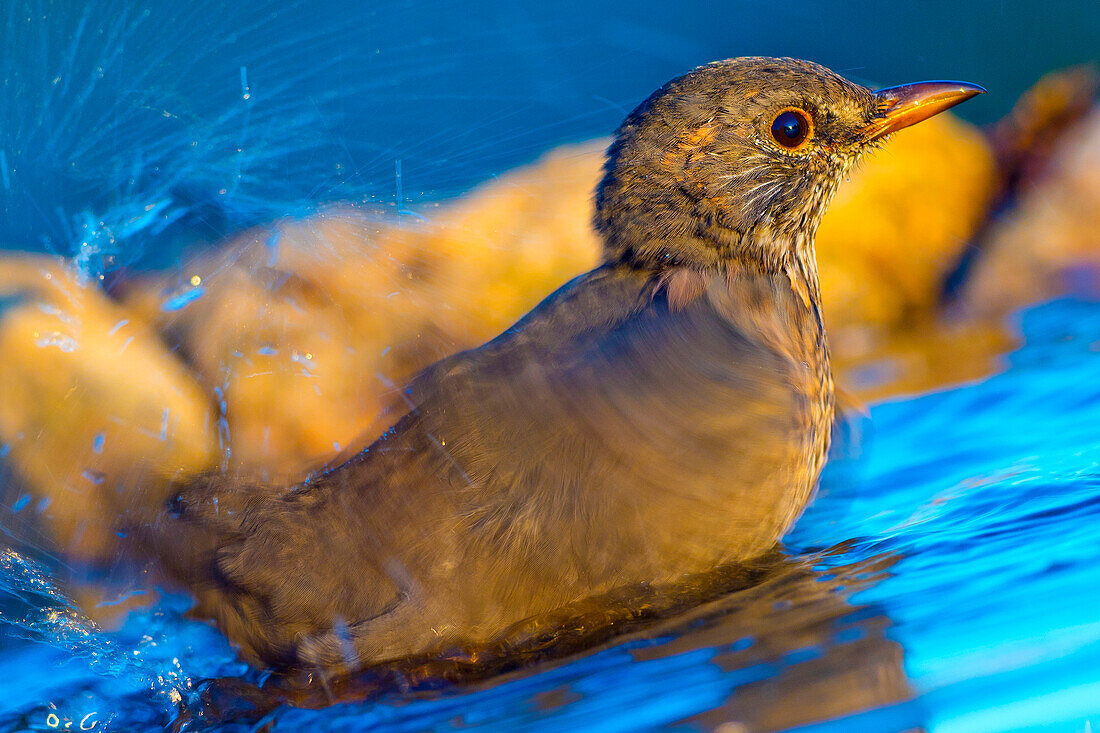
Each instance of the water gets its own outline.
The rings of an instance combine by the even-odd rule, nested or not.
[[[371,699],[310,710],[281,707],[263,718],[273,730],[432,729],[626,730],[678,723],[733,731],[792,726],[810,731],[900,730],[921,725],[932,731],[1088,731],[1100,725],[1100,382],[1100,304],[1058,300],[1026,310],[1016,319],[1024,344],[1003,359],[1003,371],[977,383],[873,406],[860,458],[832,466],[820,495],[785,541],[789,557],[768,570],[761,583],[580,654],[476,683],[443,685],[413,681],[372,692]],[[130,615],[119,632],[98,631],[72,608],[47,572],[9,554],[0,569],[5,592],[0,730],[34,729],[157,730],[174,717],[180,701],[202,720],[201,680],[212,677],[257,682],[214,630],[181,617],[187,601],[176,597]],[[224,730],[252,730],[253,723],[227,723]]]
[[[870,551],[900,554],[893,577],[855,596],[859,602],[879,604],[894,623],[891,634],[906,649],[906,669],[925,706],[933,729],[949,731],[1036,729],[1082,730],[1100,714],[1100,598],[1096,523],[1100,515],[1100,436],[1095,429],[1100,393],[1095,378],[1100,361],[1100,312],[1096,305],[1061,301],[1028,309],[1019,320],[1025,344],[1005,359],[1005,371],[979,384],[875,407],[873,447],[860,469],[860,482],[839,487],[809,510],[788,540],[795,549],[862,535],[856,559]]]

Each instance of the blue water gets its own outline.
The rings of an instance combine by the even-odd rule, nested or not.
[[[898,730],[921,725],[936,733],[1021,730],[1082,732],[1100,727],[1100,378],[1100,304],[1058,300],[1026,310],[1016,321],[1024,344],[1003,359],[1003,371],[977,383],[873,406],[859,459],[832,467],[820,496],[786,539],[791,567],[763,584],[708,605],[686,621],[676,619],[571,659],[554,661],[477,685],[410,694],[395,690],[374,701],[335,705],[321,710],[279,709],[265,719],[275,730],[432,729],[627,730],[685,722],[712,726],[755,687],[769,704],[786,705],[791,683],[824,682],[883,650],[897,649],[909,691],[891,703],[804,728],[811,731]],[[5,624],[0,666],[0,730],[53,729],[154,730],[165,724],[201,678],[246,675],[221,636],[204,625],[181,618],[186,601],[172,597],[155,608],[132,613],[120,632],[100,632],[69,608],[47,571],[7,558],[0,576],[11,596],[3,605]],[[252,724],[224,726],[226,730],[252,730]]]
[[[921,693],[930,727],[939,731],[1059,730],[1080,731],[1100,725],[1100,382],[1100,306],[1062,301],[1034,307],[1019,317],[1024,346],[1005,358],[1005,371],[978,384],[878,406],[873,409],[873,445],[859,469],[859,481],[835,489],[812,506],[787,540],[792,548],[824,544],[855,536],[866,538],[844,560],[886,550],[903,556],[892,570],[897,575],[857,595],[857,602],[877,603],[894,622],[891,635],[904,646],[908,677]]]

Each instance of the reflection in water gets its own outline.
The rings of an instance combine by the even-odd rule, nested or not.
[[[901,648],[884,635],[890,621],[875,607],[849,605],[847,596],[882,579],[896,558],[882,556],[854,565],[815,571],[813,557],[791,559],[776,555],[751,566],[724,569],[675,589],[633,588],[510,628],[490,647],[452,651],[437,659],[411,661],[339,679],[299,681],[268,679],[262,687],[236,678],[204,682],[176,726],[256,719],[283,703],[310,709],[355,701],[378,702],[378,707],[345,706],[317,712],[285,709],[267,717],[281,729],[339,730],[350,710],[360,726],[383,722],[416,728],[536,725],[542,719],[551,726],[596,724],[612,708],[621,727],[681,722],[698,728],[740,724],[747,731],[777,730],[907,701],[912,696],[901,666]],[[417,712],[406,718],[389,705],[419,699]],[[907,728],[916,724],[904,705],[891,714]],[[551,661],[587,649],[586,655],[568,662]],[[673,699],[666,694],[671,681],[679,694]],[[539,666],[512,672],[518,665]]]
[[[849,604],[850,594],[881,579],[897,559],[884,555],[862,563],[834,568],[827,574],[811,568],[808,558],[792,562],[761,585],[723,599],[672,624],[672,634],[683,632],[667,643],[640,650],[634,656],[639,660],[664,659],[696,650],[712,649],[716,652],[710,661],[726,673],[719,686],[727,697],[720,705],[687,718],[689,722],[710,728],[740,723],[746,731],[780,730],[903,702],[912,695],[902,667],[902,649],[884,635],[890,621],[879,608]]]
[[[338,730],[353,716],[357,725],[402,723],[410,728],[532,724],[545,717],[556,725],[594,723],[609,704],[633,712],[636,724],[681,721],[696,727],[738,724],[751,731],[775,730],[902,702],[912,697],[901,667],[901,648],[883,635],[890,622],[874,607],[849,605],[847,597],[883,578],[895,559],[885,556],[824,571],[812,568],[823,555],[792,559],[776,554],[754,564],[709,573],[675,589],[631,588],[509,629],[488,647],[450,650],[435,658],[414,660],[336,680],[271,678],[236,665],[212,667],[182,655],[191,627],[172,613],[140,611],[118,635],[104,634],[82,616],[36,563],[8,550],[1,566],[8,593],[28,606],[23,617],[4,612],[11,636],[27,636],[47,646],[24,648],[24,660],[42,659],[49,650],[87,664],[86,673],[65,675],[54,699],[7,718],[4,730],[66,728],[127,730],[159,727],[175,714],[175,730],[194,730],[214,725],[245,726],[263,717],[280,729]],[[683,693],[674,700],[663,695],[671,678]],[[912,714],[902,705],[893,715],[899,721]],[[202,671],[221,673],[203,682]],[[206,640],[205,654],[219,651]],[[143,630],[134,644],[134,625]],[[554,661],[584,652],[572,661]]]

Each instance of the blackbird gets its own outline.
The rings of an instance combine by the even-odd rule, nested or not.
[[[781,58],[740,58],[708,64],[671,81],[634,109],[617,131],[596,196],[596,225],[605,242],[604,264],[564,285],[501,335],[482,346],[444,359],[421,372],[401,394],[407,410],[385,433],[359,454],[293,487],[277,489],[216,475],[184,486],[159,516],[130,518],[139,543],[197,597],[196,613],[213,619],[247,659],[280,668],[348,669],[418,654],[454,640],[487,640],[511,624],[632,583],[659,586],[729,563],[751,559],[771,549],[811,497],[826,455],[835,403],[812,243],[829,198],[854,163],[888,134],[940,112],[984,90],[959,82],[926,82],[873,92],[811,62]]]

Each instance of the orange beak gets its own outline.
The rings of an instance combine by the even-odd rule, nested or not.
[[[977,85],[954,81],[927,81],[881,89],[874,94],[878,99],[879,114],[868,127],[866,140],[869,142],[929,118],[977,95],[985,93],[985,89]]]

